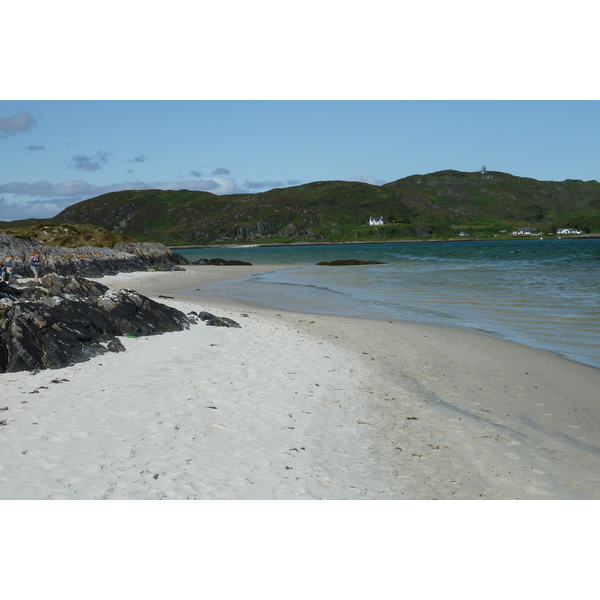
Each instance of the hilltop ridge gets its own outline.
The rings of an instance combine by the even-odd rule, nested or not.
[[[416,174],[379,186],[360,182],[338,181],[321,181],[253,194],[216,195],[212,193],[186,190],[127,190],[106,194],[72,205],[44,223],[98,226],[115,235],[173,246],[248,243],[275,243],[372,241],[422,239],[452,239],[461,233],[479,238],[508,236],[517,227],[526,227],[548,234],[562,227],[574,227],[587,232],[600,232],[600,184],[596,181],[566,180],[561,182],[543,181],[492,171],[485,173],[444,170],[428,174]],[[369,226],[369,216],[383,217],[384,226]],[[19,226],[19,222],[12,222],[12,229]]]

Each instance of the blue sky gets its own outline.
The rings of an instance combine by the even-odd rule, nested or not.
[[[389,1],[373,0],[368,5],[308,0],[301,7],[261,0],[251,3],[234,0],[202,6],[174,0],[160,10],[140,9],[138,2],[108,0],[100,11],[71,0],[57,0],[31,11],[29,3],[13,3],[4,8],[0,53],[4,57],[0,93],[0,220],[52,216],[70,204],[118,189],[185,188],[218,193],[255,192],[321,180],[360,180],[376,185],[411,175],[445,169],[477,171],[481,166],[539,180],[600,179],[597,142],[600,138],[600,95],[595,76],[596,26],[582,0],[571,0],[568,13],[561,4],[544,6],[529,0],[508,0],[499,8],[470,1],[405,3],[391,11]]]
[[[287,100],[177,101],[22,101],[0,101],[0,220],[51,216],[73,203],[118,189],[195,189],[217,193],[254,192],[322,180],[356,180],[378,185],[414,174],[446,169],[477,171],[484,163],[488,169],[541,180],[600,179],[597,144],[600,139],[600,101],[291,101]]]

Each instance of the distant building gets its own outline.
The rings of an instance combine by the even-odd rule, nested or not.
[[[523,228],[518,228],[518,229],[516,233],[518,235],[531,235],[532,233],[531,228],[529,227],[521,227]]]
[[[383,217],[370,217],[370,220],[369,225],[382,225],[384,224],[383,219]]]
[[[459,231],[459,236],[469,236],[469,233],[462,231],[460,233]]]
[[[557,234],[567,235],[572,234],[576,234],[574,235],[580,234],[583,232],[573,228],[564,228],[562,229],[557,230]]]

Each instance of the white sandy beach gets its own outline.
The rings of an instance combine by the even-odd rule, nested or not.
[[[63,369],[2,375],[0,446],[0,499],[595,499],[600,498],[600,371],[544,352],[462,330],[414,324],[307,315],[180,293],[216,279],[237,277],[266,267],[188,267],[185,272],[124,274],[99,280],[115,289],[130,288],[187,312],[204,310],[236,320],[242,329],[194,325],[187,331],[122,340],[128,351],[104,356]]]

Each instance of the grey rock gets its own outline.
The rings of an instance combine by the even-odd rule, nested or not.
[[[205,311],[201,311],[199,315],[200,320],[206,322],[206,325],[211,326],[225,327],[242,328],[236,321],[225,317],[219,317]]]
[[[191,263],[193,265],[206,265],[229,266],[251,266],[252,263],[239,260],[230,260],[219,258],[208,259],[202,258],[198,260]]]
[[[99,277],[124,272],[155,270],[169,271],[182,269],[180,265],[190,264],[183,256],[174,253],[164,245],[153,243],[117,244],[112,248],[101,248],[86,246],[75,248],[67,248],[44,246],[38,242],[0,233],[0,254],[3,258],[4,265],[11,267],[14,272],[21,277],[31,277],[32,273],[28,262],[34,250],[39,250],[42,257],[40,275],[54,273],[62,276]]]
[[[113,338],[108,342],[107,346],[107,350],[111,352],[122,352],[126,351],[126,349],[122,343],[118,338]]]
[[[182,312],[154,301],[131,290],[110,291],[105,287],[76,277],[64,278],[51,275],[42,278],[40,286],[35,286],[28,290],[14,290],[14,303],[10,306],[0,305],[0,372],[33,371],[38,369],[57,368],[84,361],[109,351],[115,352],[124,351],[124,346],[116,336],[131,334],[140,335],[151,335],[188,329],[192,321]],[[64,292],[51,295],[50,290],[61,290]]]
[[[47,274],[41,280],[41,285],[51,295],[72,294],[80,296],[92,297],[101,296],[110,289],[106,286],[97,282],[93,282],[78,276],[63,277],[53,274]]]

